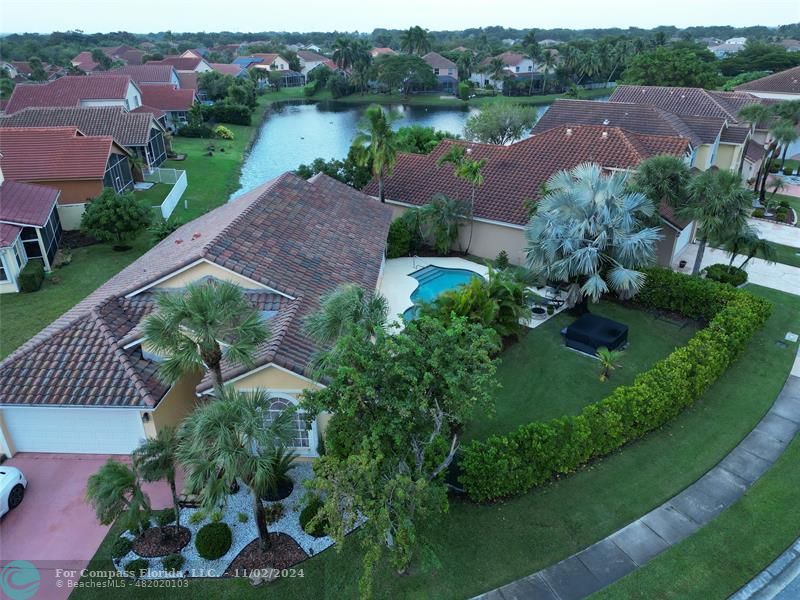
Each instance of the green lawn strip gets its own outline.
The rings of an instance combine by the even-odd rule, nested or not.
[[[800,247],[795,247],[774,243],[775,254],[774,261],[780,263],[796,267],[800,267]]]
[[[798,221],[795,226],[800,226],[800,197],[790,195],[780,194],[775,194],[773,199],[771,201],[771,205],[774,206],[783,201],[788,202],[798,216]]]
[[[172,191],[173,184],[155,183],[153,186],[146,190],[138,190],[134,192],[136,198],[141,201],[146,203],[154,208],[160,207],[167,195]]]
[[[140,256],[151,247],[153,240],[149,234],[145,233],[131,244],[132,249],[121,252],[114,251],[111,244],[99,244],[73,249],[71,264],[57,269],[46,278],[42,288],[33,294],[0,294],[0,358],[3,358],[73,306],[122,269]]]
[[[542,569],[595,542],[640,517],[691,484],[732,450],[767,411],[779,392],[794,359],[795,346],[777,345],[787,331],[800,329],[800,297],[750,285],[750,290],[775,302],[773,314],[740,357],[698,402],[663,428],[568,477],[508,501],[486,506],[455,500],[441,521],[430,525],[427,538],[437,558],[417,562],[408,576],[398,576],[387,566],[379,571],[375,596],[381,598],[466,598]],[[303,578],[288,578],[271,584],[268,591],[271,598],[356,598],[361,557],[356,534],[350,537],[341,552],[331,549],[301,564]],[[263,598],[264,590],[251,587],[246,580],[205,580],[192,580],[187,589],[115,589],[117,596],[127,598]],[[107,537],[90,566],[91,570],[111,568]],[[104,598],[102,590],[82,589],[73,593],[73,599]],[[526,373],[506,373],[503,378],[524,377]],[[541,385],[545,389],[554,382],[548,377]]]
[[[626,324],[629,328],[629,345],[619,361],[620,365],[606,382],[599,382],[599,364],[597,360],[566,348],[561,333],[575,318],[561,312],[535,329],[528,331],[520,341],[505,351],[498,369],[498,378],[504,385],[496,394],[496,415],[493,419],[475,421],[466,429],[466,440],[483,439],[495,433],[504,434],[516,429],[521,424],[536,420],[548,420],[562,416],[578,414],[583,407],[610,395],[616,386],[631,384],[637,374],[648,369],[658,360],[667,356],[675,347],[683,345],[697,330],[697,325],[689,320],[675,322],[656,317],[655,313],[628,308],[616,303],[603,302],[591,306],[592,313]]]
[[[592,596],[594,600],[671,599],[680,600],[726,598],[743,586],[779,556],[800,534],[800,469],[796,468],[800,460],[800,440],[796,439],[768,472],[737,502],[704,528],[643,567],[604,590]]]

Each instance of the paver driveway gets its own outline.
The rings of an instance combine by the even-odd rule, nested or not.
[[[84,500],[87,479],[110,457],[102,455],[68,455],[21,453],[4,463],[21,469],[29,482],[23,503],[3,517],[0,523],[0,566],[14,560],[24,560],[33,563],[40,573],[40,588],[31,600],[64,600],[71,592],[70,581],[76,581],[77,577],[70,578],[57,570],[80,572],[88,564],[107,532],[107,527],[98,524],[93,509]],[[168,486],[160,483],[146,486],[154,509],[170,505]]]

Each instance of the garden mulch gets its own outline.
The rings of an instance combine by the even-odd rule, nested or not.
[[[188,528],[184,527],[178,527],[174,525],[169,525],[164,527],[153,527],[146,530],[139,536],[133,540],[132,549],[140,556],[149,558],[165,556],[179,551],[187,545],[191,538],[191,534]]]
[[[231,563],[226,571],[226,575],[250,572],[262,569],[274,568],[280,570],[288,568],[309,558],[308,554],[288,535],[281,533],[271,533],[269,536],[271,544],[269,549],[264,553],[260,549],[258,538],[246,546]]]

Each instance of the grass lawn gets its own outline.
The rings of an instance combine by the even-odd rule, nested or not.
[[[593,313],[626,324],[629,328],[629,345],[619,362],[621,366],[613,372],[610,379],[603,383],[599,381],[599,364],[597,360],[564,347],[560,331],[575,319],[561,312],[539,327],[528,331],[521,340],[506,351],[498,368],[498,378],[504,385],[496,395],[496,415],[493,419],[477,421],[470,424],[466,432],[468,439],[481,439],[495,433],[506,433],[517,428],[520,424],[535,420],[547,420],[569,414],[577,414],[586,405],[604,398],[617,386],[632,383],[635,376],[666,356],[677,346],[683,345],[697,330],[697,325],[690,321],[676,323],[657,318],[655,313],[627,308],[615,303],[603,302],[590,308]]]
[[[800,330],[800,297],[750,285],[748,289],[773,301],[776,308],[764,328],[757,333],[741,357],[696,404],[658,431],[573,475],[506,502],[486,506],[455,500],[441,522],[431,524],[426,536],[437,559],[417,562],[409,575],[400,578],[388,568],[380,569],[374,594],[379,598],[466,598],[541,569],[598,540],[644,514],[696,480],[732,449],[750,430],[774,401],[794,360],[795,346],[783,347],[776,344],[788,330]],[[266,592],[272,598],[293,599],[356,598],[361,556],[355,533],[340,551],[329,550],[301,564],[303,577],[281,580],[271,584],[268,591],[251,587],[246,580],[192,580],[187,588],[162,589],[129,587],[114,591],[119,598],[262,598]],[[109,547],[119,530],[115,525],[90,564],[89,570],[110,569]],[[74,592],[71,600],[105,598],[105,589],[81,589]],[[523,373],[505,373],[505,377],[522,377]],[[544,389],[552,383],[549,379],[541,383]]]
[[[800,201],[800,197],[790,195],[782,194],[775,194],[772,204],[774,205],[782,201],[787,201],[794,210],[798,216],[800,217]],[[796,226],[800,227],[800,219],[799,217],[797,221]]]
[[[796,439],[779,460],[740,500],[700,531],[669,550],[649,564],[592,597],[597,600],[667,599],[681,600],[727,598],[765,568],[797,539],[800,534],[800,462],[800,440]]]
[[[774,246],[776,255],[774,259],[776,262],[796,267],[800,267],[800,248],[775,243]]]
[[[0,360],[7,355],[77,303],[151,247],[153,238],[146,233],[130,244],[132,249],[122,252],[113,251],[111,244],[98,244],[72,250],[72,263],[54,271],[45,281],[42,288],[33,294],[0,294]]]

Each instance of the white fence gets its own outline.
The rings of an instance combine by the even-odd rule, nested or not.
[[[174,184],[171,190],[159,207],[162,215],[164,219],[168,219],[172,213],[187,187],[188,183],[186,171],[182,170],[160,168],[156,168],[145,174],[144,181],[156,183]]]

